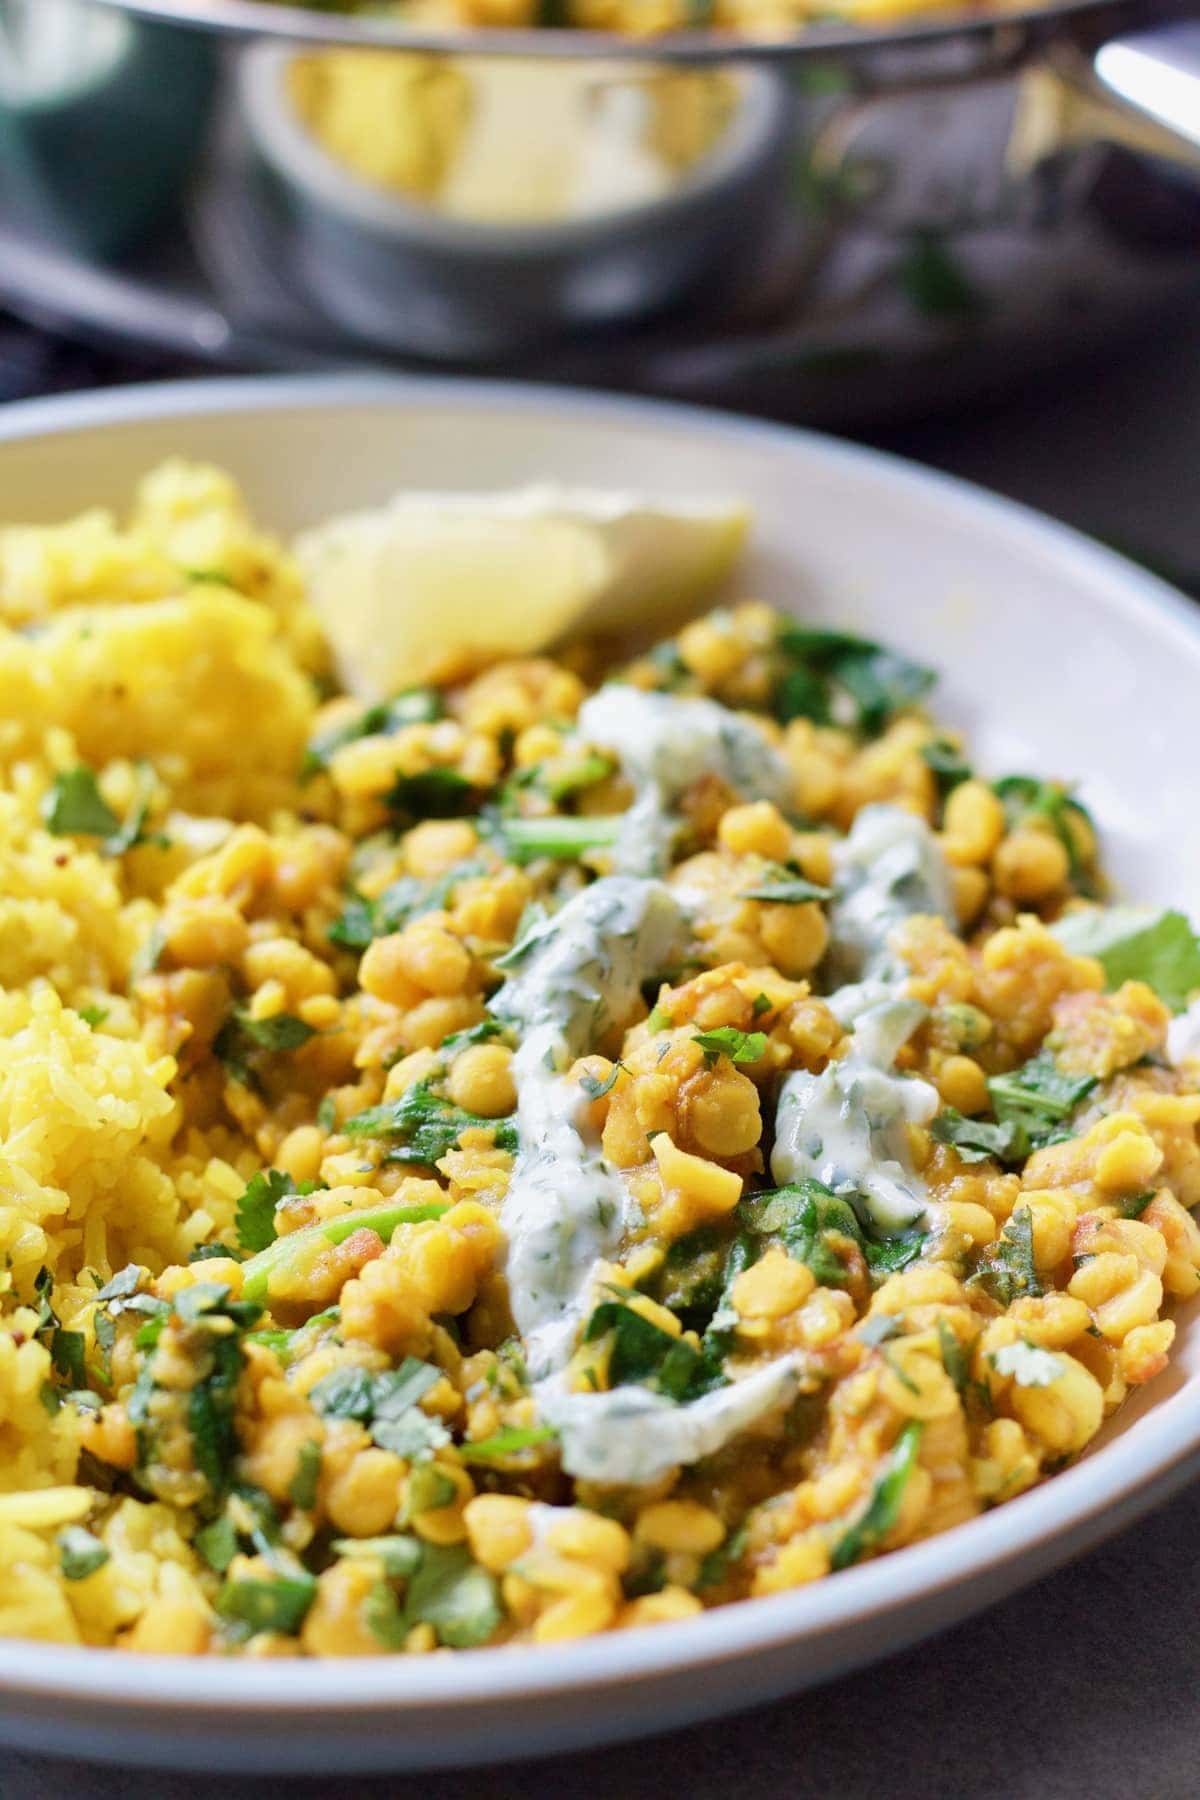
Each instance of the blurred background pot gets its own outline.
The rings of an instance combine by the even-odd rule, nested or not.
[[[11,185],[29,217],[77,248],[96,255],[113,255],[134,246],[177,205],[181,186],[203,140],[215,86],[218,59],[215,43],[202,35],[101,10],[83,0],[0,0],[0,150]]]
[[[81,254],[64,231],[26,229],[25,189],[0,161],[0,301],[91,334],[224,365],[302,367],[341,361],[466,368],[651,391],[847,427],[956,404],[1141,332],[1200,295],[1199,76],[1188,77],[1189,51],[1200,72],[1200,24],[1158,24],[1153,0],[1121,0],[902,19],[888,31],[818,23],[790,41],[749,45],[715,34],[631,42],[580,31],[462,33],[400,30],[392,20],[235,0],[87,0],[95,14],[175,32],[181,45],[222,48],[201,157],[164,156],[176,189],[159,227],[118,255]],[[583,217],[468,216],[428,186],[374,167],[373,152],[323,128],[288,93],[290,58],[379,57],[382,44],[443,74],[499,65],[499,54],[542,59],[548,95],[577,82],[595,97],[704,72],[742,95],[726,132],[669,183],[585,208]],[[534,99],[523,108],[544,165],[563,157],[563,105]],[[512,193],[528,189],[528,159],[513,163]],[[39,7],[81,5],[83,0],[31,0]],[[141,160],[156,162],[148,123]]]

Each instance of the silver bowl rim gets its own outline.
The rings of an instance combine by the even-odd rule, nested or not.
[[[1114,10],[1126,0],[1054,0],[1041,6],[1022,1],[993,11],[982,6],[926,14],[882,28],[837,21],[815,23],[794,34],[751,37],[695,29],[642,38],[609,32],[545,28],[467,30],[450,27],[414,26],[392,19],[340,15],[302,6],[266,4],[264,0],[95,0],[99,3],[145,20],[236,37],[272,38],[304,43],[555,59],[591,58],[699,62],[751,59],[794,60],[838,53],[870,53],[907,46],[917,47],[959,37],[1057,28],[1070,21]]]
[[[742,90],[728,128],[669,194],[575,218],[505,225],[458,218],[367,181],[341,165],[297,117],[282,90],[280,76],[292,58],[306,53],[304,45],[260,43],[245,51],[238,74],[244,116],[255,149],[277,176],[283,179],[307,202],[367,231],[413,249],[446,254],[513,256],[595,251],[610,242],[718,204],[757,170],[781,139],[789,114],[787,85],[772,70],[750,67],[736,71]]]

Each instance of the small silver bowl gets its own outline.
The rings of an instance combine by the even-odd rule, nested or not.
[[[243,54],[240,72],[242,110],[257,153],[280,187],[297,231],[297,263],[317,302],[343,326],[391,350],[441,358],[480,359],[534,347],[551,338],[612,327],[662,310],[711,284],[727,283],[772,229],[785,184],[794,112],[786,80],[762,66],[730,66],[734,105],[719,137],[665,195],[548,223],[479,223],[377,186],[348,169],[323,146],[293,104],[286,79],[296,51],[259,44]],[[486,80],[488,64],[469,57],[475,80]]]

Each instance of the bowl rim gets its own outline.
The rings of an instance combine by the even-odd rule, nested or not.
[[[768,159],[785,131],[790,113],[790,93],[784,78],[770,68],[739,65],[726,71],[739,87],[734,112],[718,139],[667,194],[565,219],[509,225],[461,218],[367,180],[340,162],[298,115],[286,91],[283,77],[288,66],[300,58],[336,53],[337,48],[265,42],[250,45],[241,55],[237,76],[246,127],[253,145],[271,169],[309,203],[379,238],[428,252],[492,255],[503,259],[577,251],[594,252],[635,232],[664,228],[723,202]],[[653,73],[654,64],[612,63],[614,73]],[[454,60],[487,64],[494,59],[471,55],[469,46]]]
[[[467,1650],[448,1657],[256,1661],[132,1655],[110,1649],[51,1645],[0,1637],[0,1699],[74,1702],[133,1710],[147,1727],[166,1712],[196,1717],[218,1708],[233,1721],[256,1714],[353,1716],[385,1708],[390,1718],[445,1716],[478,1703],[547,1697],[579,1689],[610,1690],[648,1679],[745,1660],[872,1619],[881,1620],[1026,1561],[1028,1580],[1139,1516],[1192,1476],[1200,1462],[1200,1376],[1195,1376],[1103,1447],[1050,1481],[944,1533],[809,1586],[708,1611],[692,1618],[554,1646]],[[1004,530],[1014,542],[1105,590],[1109,605],[1175,641],[1182,656],[1200,663],[1200,611],[1161,579],[1070,527],[955,476],[815,431],[739,418],[673,402],[467,379],[333,374],[169,382],[16,403],[0,411],[0,472],[7,447],[105,429],[245,414],[440,405],[497,413],[678,427],[715,446],[739,443],[785,456],[798,449],[842,469]]]

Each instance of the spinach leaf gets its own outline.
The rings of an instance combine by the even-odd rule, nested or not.
[[[911,1421],[901,1430],[883,1471],[877,1479],[864,1511],[833,1546],[830,1566],[835,1570],[844,1569],[878,1548],[884,1538],[897,1522],[905,1490],[918,1459],[923,1426],[919,1421]]]
[[[401,823],[431,819],[460,817],[477,811],[482,797],[480,790],[458,772],[445,767],[434,767],[417,774],[398,776],[385,798],[385,803],[390,813]]]
[[[910,708],[926,694],[936,679],[934,671],[872,641],[835,631],[784,624],[775,642],[781,667],[772,698],[772,710],[782,723],[801,715],[821,724],[848,722],[864,736],[877,736],[896,714]]]
[[[408,1356],[397,1370],[372,1373],[357,1365],[336,1369],[315,1384],[309,1395],[310,1403],[324,1417],[353,1418],[369,1426],[374,1443],[413,1462],[428,1460],[436,1449],[451,1441],[441,1421],[420,1409],[419,1401],[441,1378],[441,1369]]]
[[[611,1334],[608,1368],[609,1387],[633,1384],[648,1386],[679,1403],[694,1399],[726,1383],[718,1361],[707,1348],[696,1349],[683,1338],[674,1336],[634,1309],[624,1298],[603,1302],[595,1308],[584,1329],[583,1342],[593,1342]]]
[[[672,1243],[666,1253],[656,1289],[657,1300],[678,1317],[686,1329],[705,1330],[718,1306],[725,1281],[726,1263],[730,1247],[728,1237],[712,1227],[699,1228]]]

